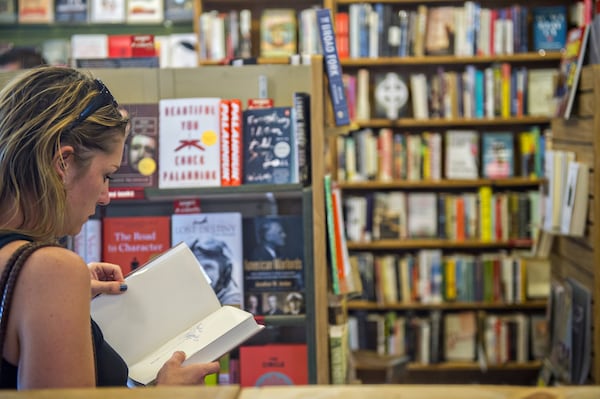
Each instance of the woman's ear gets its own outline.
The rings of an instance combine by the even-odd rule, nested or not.
[[[55,169],[63,181],[65,180],[66,171],[73,159],[74,148],[71,146],[62,146],[59,150],[54,157],[53,162]]]

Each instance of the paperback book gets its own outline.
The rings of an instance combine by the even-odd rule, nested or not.
[[[265,327],[256,323],[252,314],[233,306],[222,306],[205,276],[195,256],[185,243],[180,243],[152,260],[125,279],[129,289],[125,295],[99,295],[91,301],[91,314],[102,330],[105,339],[125,361],[129,369],[129,378],[138,384],[147,385],[155,381],[158,371],[175,351],[183,351],[186,355],[185,364],[212,362],[231,351]]]

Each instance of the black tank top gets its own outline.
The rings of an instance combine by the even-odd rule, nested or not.
[[[97,386],[127,386],[128,368],[124,361],[104,339],[103,335],[100,328],[94,321],[90,319],[94,350],[95,354],[95,361]],[[0,389],[17,389],[17,385],[18,367],[10,363],[2,357],[2,365]],[[31,238],[20,234],[6,234],[0,236],[0,248],[9,243],[18,240],[24,240],[31,241]]]

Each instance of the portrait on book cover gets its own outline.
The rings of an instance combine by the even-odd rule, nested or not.
[[[176,214],[171,216],[172,244],[175,245],[182,241],[186,242],[201,265],[205,274],[208,278],[213,289],[222,305],[238,305],[243,307],[242,266],[242,221],[241,214],[236,212],[218,213]]]
[[[243,223],[244,237],[244,291],[247,297],[247,311],[256,311],[264,315],[287,314],[304,314],[304,275],[303,236],[302,217],[298,215],[276,215],[245,218]],[[256,301],[253,310],[249,307]],[[256,296],[250,301],[252,295]]]

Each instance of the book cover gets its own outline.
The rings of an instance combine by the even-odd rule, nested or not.
[[[243,169],[243,183],[248,184],[283,184],[297,182],[297,172],[296,161],[293,156],[297,144],[294,137],[292,107],[277,107],[257,109],[247,109],[243,111],[243,121],[242,125],[243,133],[242,141],[244,146],[243,156],[244,160]]]
[[[333,110],[336,126],[348,125],[350,123],[348,106],[342,77],[343,73],[336,45],[335,36],[330,9],[317,9],[317,23],[319,30],[319,34],[327,78],[329,90],[329,95]]]
[[[54,18],[55,22],[60,23],[86,23],[88,20],[88,0],[55,0],[54,7],[55,7]]]
[[[125,21],[126,0],[89,0],[89,19],[91,23],[124,23]]]
[[[567,10],[565,5],[558,5],[556,6],[541,6],[533,7],[532,14],[533,48],[534,51],[544,50],[549,51],[559,51],[565,48],[568,22],[567,19]]]
[[[211,285],[221,304],[243,306],[243,272],[242,217],[240,213],[234,212],[218,213],[176,214],[171,216],[171,242],[173,246],[183,241],[187,244],[209,278]]]
[[[559,76],[555,98],[557,99],[556,116],[568,119],[570,116],[579,81],[587,46],[590,29],[590,25],[573,28],[567,32],[566,48],[562,56],[559,71]]]
[[[527,114],[533,116],[550,116],[554,115],[556,104],[554,97],[558,80],[558,68],[537,68],[528,70],[527,83],[527,94]],[[535,96],[530,94],[535,92]]]
[[[291,9],[277,9],[267,8],[262,12],[260,20],[260,53],[261,57],[287,57],[297,53],[297,23],[295,10]]]
[[[50,0],[18,0],[18,23],[23,24],[46,24],[54,22],[54,2]]]
[[[591,366],[592,346],[592,303],[593,302],[591,290],[575,278],[569,277],[566,282],[571,286],[572,298],[572,339],[573,345],[572,350],[571,381],[576,384],[587,384]]]
[[[227,186],[231,185],[231,128],[230,121],[231,109],[230,111],[231,104],[230,100],[221,100],[219,109],[221,122],[220,139],[220,162],[221,184],[223,186]]]
[[[166,216],[133,216],[129,217],[103,217],[102,222],[102,260],[119,265],[125,276],[152,258],[165,251],[170,247],[170,218]]]
[[[587,222],[589,197],[589,165],[578,162],[568,162],[568,167],[567,175],[564,198],[559,205],[562,208],[560,229],[562,234],[572,236],[583,237],[584,235]]]
[[[266,216],[247,217],[243,219],[244,254],[243,258],[244,290],[246,310],[259,315],[290,314],[305,314],[305,303],[304,290],[305,286],[304,275],[303,220],[301,215],[274,215]]]
[[[182,351],[187,355],[183,365],[215,361],[241,344],[265,327],[257,324],[252,314],[232,306],[221,306],[193,253],[185,243],[181,243],[156,257],[126,279],[128,290],[126,295],[100,295],[93,299],[91,305],[91,315],[101,328],[105,339],[119,354],[128,366],[130,380],[146,385],[154,381],[159,370],[175,351]]]
[[[488,178],[506,178],[514,176],[514,140],[512,132],[487,132],[483,134],[482,143],[482,165],[483,177]]]
[[[425,51],[427,55],[445,55],[454,53],[454,33],[455,29],[454,16],[454,7],[448,6],[439,6],[429,8],[427,13],[425,37]]]
[[[477,325],[475,312],[471,311],[463,311],[465,312],[451,313],[444,315],[444,348],[446,361],[475,361],[476,347]]]
[[[176,22],[191,22],[194,17],[194,2],[191,0],[164,0],[165,4],[165,20]]]
[[[376,118],[381,118],[393,120],[403,117],[409,114],[409,92],[406,78],[399,73],[398,72],[382,72],[374,73],[374,93],[373,95],[375,108],[374,113]]]
[[[445,136],[445,177],[449,179],[477,179],[479,175],[479,136],[477,131],[473,130],[447,130]]]
[[[49,65],[60,65],[65,66],[69,65],[71,52],[70,47],[70,39],[49,39],[42,42],[42,55]]]
[[[71,60],[84,59],[101,59],[108,58],[108,34],[73,34],[71,37]]]
[[[171,188],[217,186],[221,185],[220,166],[220,153],[219,134],[221,125],[219,107],[221,99],[217,98],[200,98],[163,99],[159,101],[159,162],[159,188]]]
[[[128,113],[130,118],[129,127],[130,131],[125,142],[123,157],[120,167],[113,177],[110,183],[110,192],[111,198],[144,198],[144,188],[157,186],[158,174],[158,158],[159,118],[158,103],[152,104],[122,104],[121,109]]]
[[[75,60],[75,68],[158,68],[160,63],[159,57],[128,57],[106,58],[79,58]]]
[[[308,365],[307,348],[306,344],[270,344],[272,345],[254,346],[244,346],[240,347],[240,383],[242,387],[282,385],[304,385],[308,384]]]
[[[126,0],[126,8],[125,15],[127,23],[162,23],[164,18],[164,0]]]
[[[437,194],[433,192],[409,192],[407,198],[407,235],[411,238],[436,238],[438,234],[437,201]]]
[[[17,22],[17,13],[16,0],[0,0],[0,24],[11,24]]]

